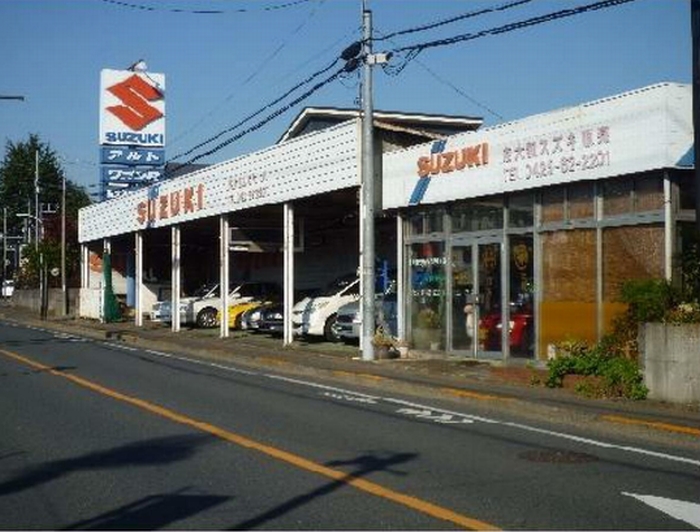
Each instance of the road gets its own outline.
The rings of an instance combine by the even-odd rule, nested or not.
[[[386,390],[323,382],[320,378],[294,377],[273,369],[255,370],[229,362],[210,362],[0,322],[0,529],[372,529],[543,529],[692,530],[700,528],[700,446],[645,443],[621,435],[604,439],[586,432],[585,425],[574,431],[553,421],[535,423],[517,416],[517,407],[498,417],[470,404],[404,396]]]

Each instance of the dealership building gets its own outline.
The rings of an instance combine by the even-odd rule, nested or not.
[[[678,275],[676,261],[694,226],[692,86],[664,83],[486,128],[476,118],[385,113],[375,113],[375,256],[397,270],[398,333],[414,350],[482,359],[548,359],[558,342],[569,339],[599,340],[623,307],[618,301],[622,282],[637,278],[672,278]],[[80,315],[99,319],[103,297],[102,257],[106,249],[119,279],[114,290],[123,292],[139,326],[161,288],[177,307],[179,297],[205,281],[277,281],[285,288],[285,343],[292,342],[291,305],[298,294],[358,268],[361,257],[361,124],[356,111],[308,109],[299,115],[277,145],[151,185],[80,210],[79,226],[82,260]],[[173,334],[181,334],[177,317],[173,316]],[[221,336],[229,335],[222,319]]]

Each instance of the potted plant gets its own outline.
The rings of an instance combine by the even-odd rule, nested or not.
[[[434,308],[426,307],[419,311],[416,317],[416,324],[412,332],[412,337],[415,349],[426,349],[435,350],[439,349],[441,334],[441,321],[439,313]]]
[[[394,340],[380,325],[376,330],[372,339],[372,343],[375,349],[375,355],[377,359],[383,359],[392,358],[392,350],[394,346]]]

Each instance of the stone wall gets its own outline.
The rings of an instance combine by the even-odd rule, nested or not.
[[[643,366],[646,386],[650,389],[649,398],[676,403],[700,403],[700,324],[669,325],[658,323],[646,323],[640,330],[639,342],[641,362]]]

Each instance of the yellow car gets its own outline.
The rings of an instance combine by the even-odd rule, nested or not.
[[[251,309],[262,305],[268,302],[254,301],[248,301],[248,302],[233,304],[228,307],[228,322],[229,328],[236,329],[241,328],[241,317],[244,312]],[[219,312],[218,320],[220,321],[221,317]]]

